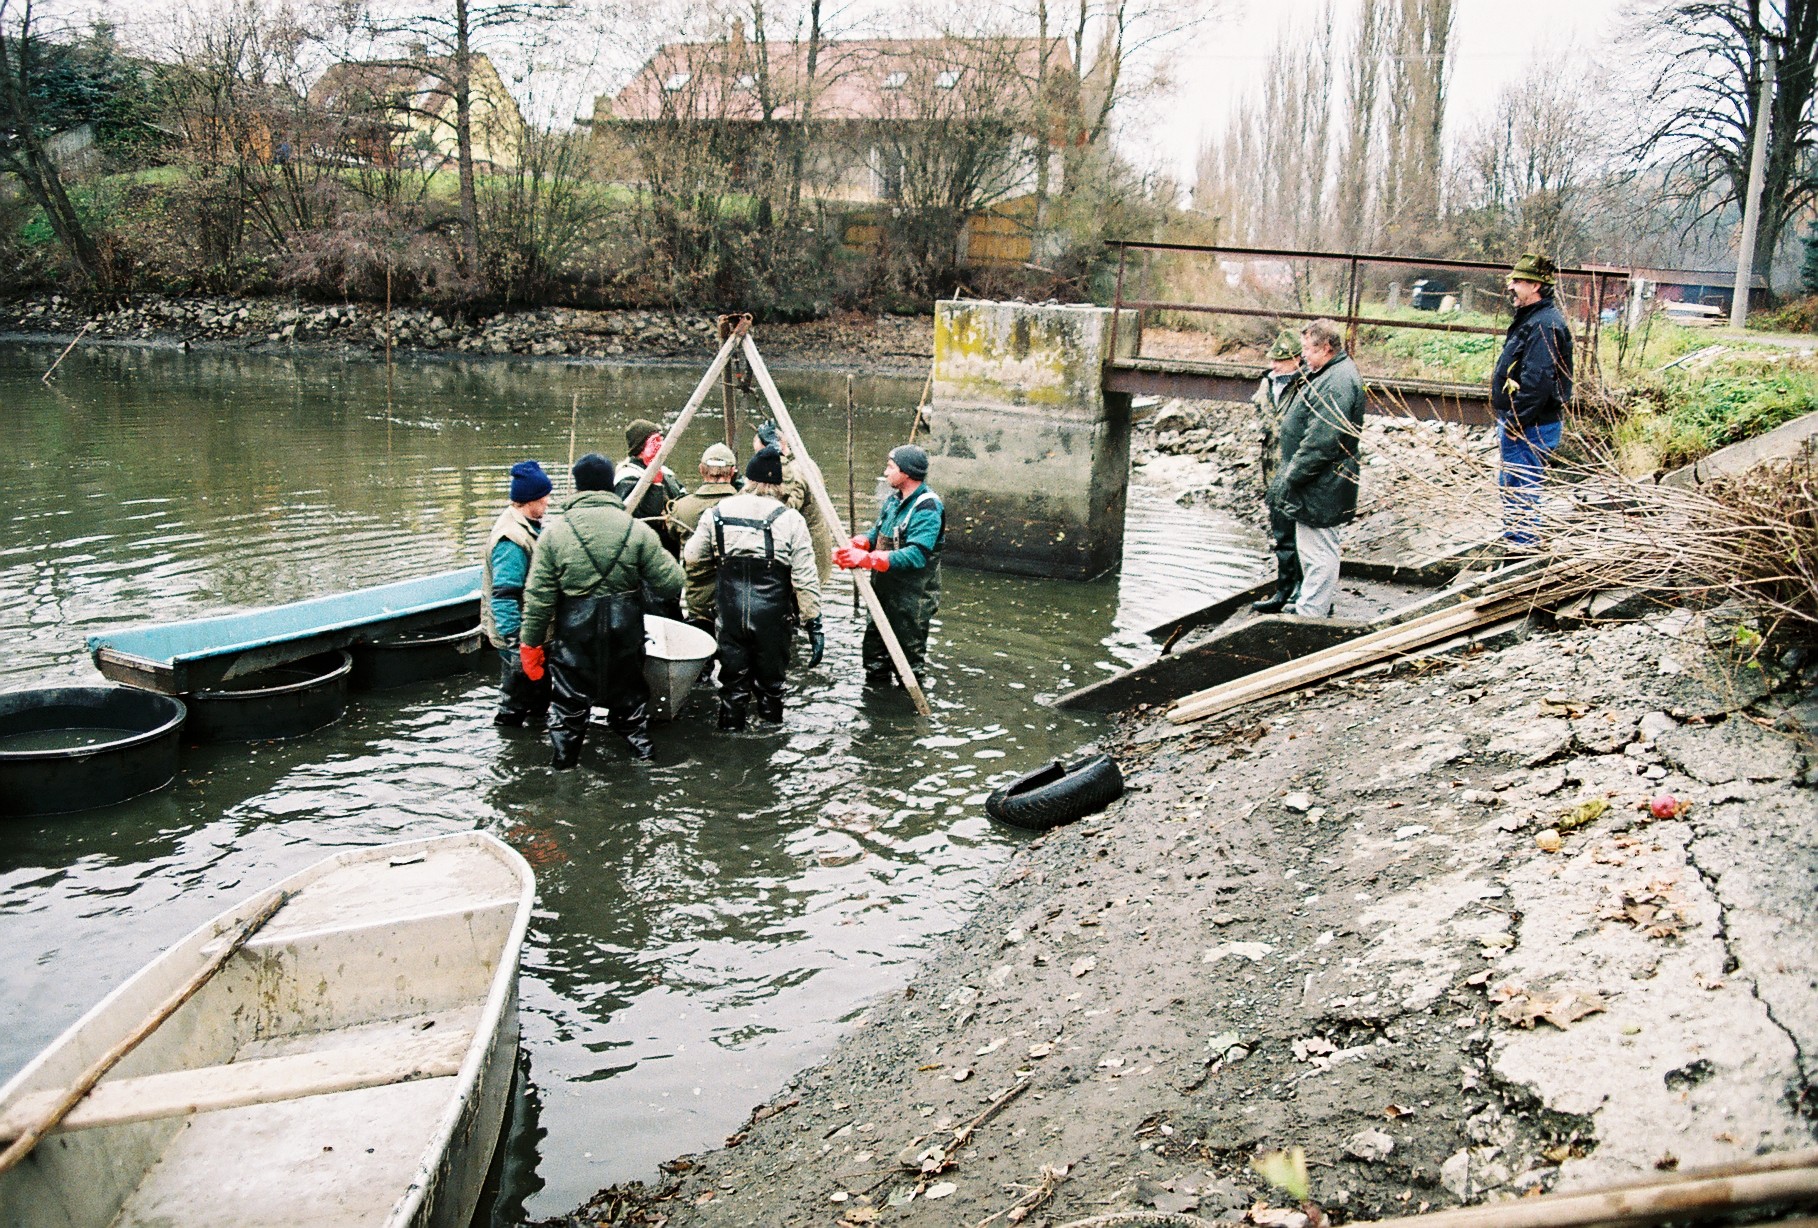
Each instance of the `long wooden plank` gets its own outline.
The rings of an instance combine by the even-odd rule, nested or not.
[[[923,716],[930,716],[932,711],[874,591],[869,572],[855,568],[851,573],[880,637],[917,712]],[[811,460],[805,444],[754,342],[746,335],[743,345],[747,363],[796,456]],[[850,536],[827,491],[816,466],[806,463],[799,471],[806,481],[826,524],[837,530],[836,540],[844,541]]]
[[[1818,1202],[1818,1173],[1810,1150],[1767,1157],[1785,1163],[1764,1171],[1748,1167],[1672,1176],[1658,1182],[1579,1192],[1565,1192],[1377,1221],[1377,1228],[1589,1228],[1604,1225],[1642,1225],[1698,1217],[1705,1213]]]
[[[457,1074],[473,1039],[470,1031],[449,1029],[439,1035],[426,1031],[382,1046],[356,1045],[195,1069],[164,1072],[100,1083],[58,1123],[53,1132],[68,1132],[366,1088]],[[62,1088],[22,1097],[0,1117],[0,1139],[16,1138],[67,1093]]]
[[[1168,718],[1177,725],[1197,720],[1245,703],[1316,683],[1336,674],[1409,652],[1459,633],[1502,621],[1527,608],[1525,598],[1501,596],[1485,601],[1474,601],[1432,614],[1240,679],[1182,697],[1169,709]]]

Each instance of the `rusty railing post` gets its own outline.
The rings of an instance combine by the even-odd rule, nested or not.
[[[1119,240],[1119,262],[1115,283],[1109,348],[1106,362],[1110,364],[1116,362],[1126,261],[1128,248]]]

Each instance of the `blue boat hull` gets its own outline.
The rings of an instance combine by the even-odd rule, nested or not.
[[[480,568],[470,568],[252,611],[121,630],[88,637],[88,648],[99,671],[110,680],[173,695],[197,691],[323,652],[432,626],[478,609]]]

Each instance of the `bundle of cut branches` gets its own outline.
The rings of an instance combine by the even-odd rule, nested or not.
[[[1768,464],[1694,488],[1660,486],[1619,476],[1613,466],[1593,465],[1550,473],[1540,511],[1541,552],[1554,590],[1627,588],[1643,592],[1666,604],[1709,604],[1735,597],[1752,604],[1770,619],[1806,633],[1818,631],[1818,472],[1809,458]]]

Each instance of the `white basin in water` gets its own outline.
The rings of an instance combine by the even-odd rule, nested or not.
[[[657,720],[671,720],[677,714],[717,651],[717,640],[707,632],[677,620],[646,614],[644,618],[646,635],[644,671],[650,693],[651,718]]]

